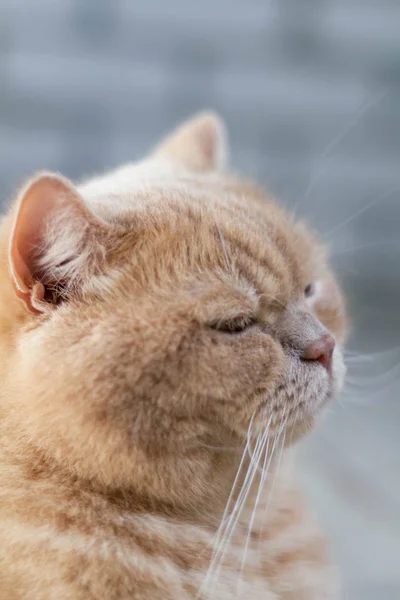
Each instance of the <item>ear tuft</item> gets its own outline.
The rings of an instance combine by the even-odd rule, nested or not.
[[[55,304],[69,291],[81,283],[93,270],[94,263],[97,259],[101,248],[98,239],[103,226],[87,208],[79,194],[71,182],[57,174],[49,173],[41,173],[28,182],[21,192],[16,205],[9,248],[9,261],[11,274],[18,297],[22,299],[29,310],[34,313],[43,312],[51,304]]]
[[[178,161],[191,170],[199,172],[222,170],[227,166],[228,148],[226,128],[221,118],[212,112],[204,112],[198,114],[190,120],[185,122],[161,143],[154,153],[154,157],[163,157]]]

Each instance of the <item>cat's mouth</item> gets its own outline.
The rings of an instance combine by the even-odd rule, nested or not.
[[[343,360],[342,353],[338,347],[334,352],[332,363],[332,368],[328,371],[322,365],[316,364],[309,365],[293,357],[289,362],[287,371],[282,379],[277,385],[274,391],[268,398],[264,398],[260,404],[258,415],[260,422],[268,423],[271,430],[282,430],[286,427],[295,428],[299,425],[302,430],[306,424],[306,430],[311,427],[315,419],[327,405],[342,390],[346,369]]]
[[[319,372],[310,378],[312,380],[306,386],[310,391],[310,395],[309,402],[304,402],[305,406],[309,408],[311,412],[319,413],[340,393],[343,388],[346,371],[346,367],[344,363],[342,351],[336,345],[332,359],[332,365],[331,369],[327,371],[320,367],[316,366]]]

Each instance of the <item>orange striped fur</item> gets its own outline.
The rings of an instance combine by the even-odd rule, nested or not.
[[[298,224],[265,193],[225,172],[226,140],[219,118],[206,113],[183,125],[144,160],[75,186],[57,174],[38,174],[23,187],[0,227],[0,600],[232,600],[329,600],[337,597],[336,575],[325,554],[323,538],[310,517],[294,479],[293,443],[311,429],[327,401],[341,388],[344,372],[341,350],[346,334],[345,304],[322,246],[303,224]],[[336,340],[331,374],[317,361],[302,360],[304,349],[315,338],[330,333]]]

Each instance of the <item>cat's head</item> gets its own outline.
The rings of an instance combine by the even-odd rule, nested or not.
[[[40,174],[25,184],[3,228],[8,257],[0,278],[9,304],[0,306],[4,401],[15,430],[49,461],[108,486],[133,486],[158,495],[184,496],[186,490],[203,494],[204,483],[218,472],[215,456],[208,448],[244,443],[249,428],[269,427],[272,434],[285,429],[293,440],[309,429],[325,404],[341,387],[344,371],[341,349],[347,324],[341,292],[326,260],[324,248],[302,224],[297,224],[261,191],[224,173],[225,145],[222,125],[216,117],[203,114],[178,129],[147,159],[77,186],[55,174]]]

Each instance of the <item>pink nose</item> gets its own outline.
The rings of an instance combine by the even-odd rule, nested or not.
[[[325,334],[311,343],[303,350],[301,358],[308,361],[319,361],[330,373],[332,364],[332,357],[335,345],[335,339],[329,334]]]

